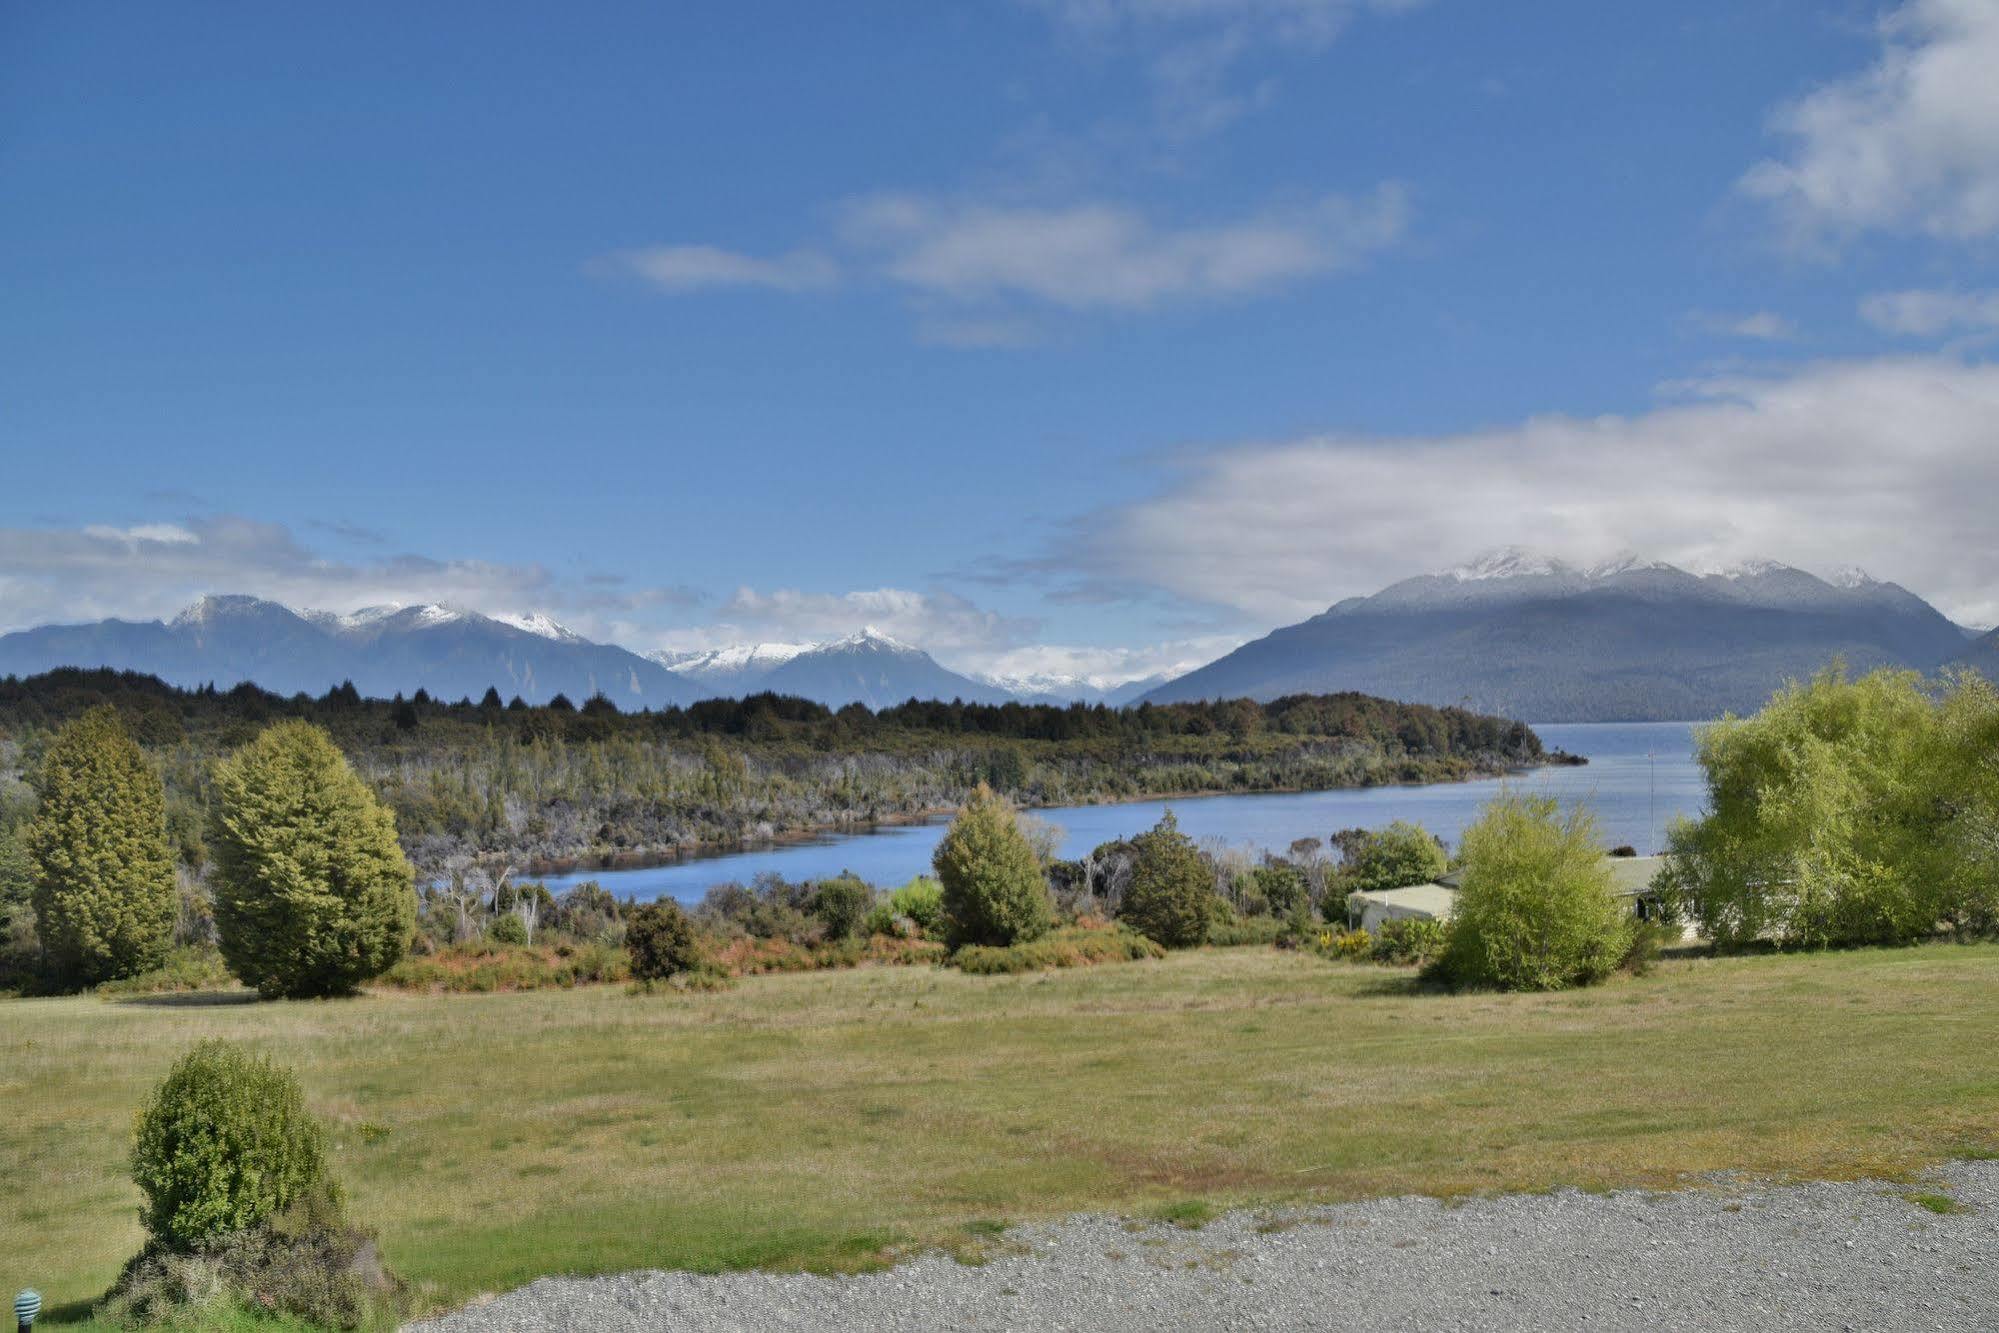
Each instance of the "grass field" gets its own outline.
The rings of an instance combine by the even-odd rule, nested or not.
[[[361,1220],[378,1228],[391,1263],[450,1303],[552,1272],[753,1265],[864,1266],[924,1244],[975,1247],[999,1221],[1097,1208],[1188,1219],[1236,1202],[1666,1184],[1721,1167],[1810,1177],[1899,1172],[1945,1156],[1999,1150],[1999,945],[1941,945],[1907,950],[1669,961],[1651,975],[1572,995],[1455,997],[1415,993],[1406,974],[1259,949],[1206,950],[1161,961],[1006,978],[906,967],[760,977],[722,993],[632,996],[617,988],[449,997],[384,994],[327,1003],[234,1003],[231,998],[0,1000],[0,1287],[38,1286],[64,1320],[104,1289],[141,1240],[123,1160],[133,1109],[178,1051],[201,1036],[238,1038],[295,1065],[336,1139],[334,1162]]]

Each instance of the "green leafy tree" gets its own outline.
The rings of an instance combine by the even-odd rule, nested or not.
[[[1506,790],[1486,805],[1478,820],[1464,832],[1462,881],[1438,970],[1453,984],[1513,990],[1550,990],[1599,981],[1615,969],[1629,946],[1633,925],[1613,891],[1613,877],[1601,851],[1594,814],[1580,805],[1564,816],[1556,799]]]
[[[48,749],[41,771],[39,810],[27,834],[27,851],[34,879],[33,903],[46,964],[57,979],[78,985],[132,975],[161,964],[168,950],[178,905],[161,778],[123,727],[114,708],[94,708],[61,731]]]
[[[326,1174],[323,1130],[307,1111],[296,1076],[227,1042],[212,1040],[196,1045],[176,1062],[138,1115],[132,1155],[133,1178],[144,1197],[141,1219],[156,1242],[174,1250],[192,1249],[206,1240],[255,1227],[317,1191],[332,1191]]]
[[[1663,885],[1683,914],[1720,945],[1736,945],[1759,939],[1804,946],[1907,942],[1933,933],[1941,926],[1989,930],[1999,914],[1999,778],[1999,699],[1990,683],[1969,674],[1955,678],[1939,698],[1915,672],[1879,671],[1851,681],[1836,667],[1803,684],[1788,685],[1751,719],[1726,719],[1699,732],[1696,755],[1707,777],[1710,812],[1698,821],[1680,821],[1671,829]]]
[[[1448,859],[1441,843],[1420,825],[1398,821],[1356,839],[1350,835],[1342,847],[1348,858],[1342,870],[1348,891],[1372,892],[1431,882],[1448,871]]]
[[[1262,898],[1266,913],[1272,917],[1287,918],[1293,915],[1302,900],[1309,906],[1310,887],[1304,873],[1291,863],[1279,861],[1256,867],[1252,872],[1252,880],[1256,893]]]
[[[267,996],[323,996],[349,993],[399,960],[415,927],[413,874],[397,843],[394,819],[321,729],[300,720],[276,723],[217,767],[214,783],[215,918],[223,958],[238,976]]]
[[[1157,826],[1133,839],[1134,858],[1131,879],[1119,907],[1119,918],[1160,944],[1169,947],[1192,947],[1205,941],[1216,902],[1213,870],[1192,841],[1178,830],[1176,818],[1169,810]]]
[[[843,872],[840,876],[818,883],[810,902],[810,911],[823,925],[826,937],[833,940],[846,939],[858,934],[874,903],[874,890],[857,876]]]
[[[982,783],[972,793],[933,853],[933,868],[941,884],[945,939],[953,948],[968,944],[1002,946],[1036,939],[1052,928],[1053,916],[1046,880],[1040,863],[1010,804]]]
[[[637,907],[628,915],[626,942],[630,953],[633,976],[642,981],[664,980],[675,975],[695,971],[701,964],[700,948],[693,924],[677,903],[663,899]]]

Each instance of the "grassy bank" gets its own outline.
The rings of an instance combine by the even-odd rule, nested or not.
[[[1687,1173],[1726,1168],[1810,1176],[1892,1172],[1955,1153],[1999,1150],[1999,945],[1668,962],[1651,976],[1571,995],[1454,997],[1414,994],[1404,973],[1253,949],[1199,952],[1151,962],[1005,978],[916,967],[768,976],[720,993],[634,997],[617,988],[467,996],[374,995],[354,1001],[255,1004],[195,996],[10,1001],[0,1013],[0,1284],[37,1285],[57,1307],[97,1295],[141,1240],[122,1159],[134,1107],[180,1048],[203,1035],[241,1039],[297,1065],[315,1109],[335,1126],[335,1167],[396,1266],[444,1301],[509,1287],[546,1272],[751,1265],[863,1266],[917,1244],[973,1244],[998,1220],[1095,1208],[1188,1215],[1239,1201],[1679,1183]]]

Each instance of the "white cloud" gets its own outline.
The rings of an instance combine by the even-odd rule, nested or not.
[[[1765,555],[1814,569],[1857,563],[1911,588],[1970,624],[1999,622],[1999,542],[1994,542],[1990,500],[1999,490],[1999,366],[1924,358],[1815,364],[1781,376],[1716,378],[1685,386],[1686,397],[1640,416],[1585,418],[1552,415],[1481,433],[1401,438],[1331,436],[1238,446],[1184,460],[1164,493],[1085,517],[1041,571],[1225,608],[1262,623],[1291,621],[1416,572],[1448,567],[1479,549],[1517,542],[1588,560],[1625,548],[1684,562]]]
[[[1797,328],[1788,318],[1771,311],[1759,311],[1744,313],[1729,313],[1701,311],[1691,315],[1692,321],[1702,330],[1715,335],[1765,341],[1789,341],[1797,338]]]
[[[244,592],[299,608],[345,612],[372,605],[441,602],[491,614],[549,611],[593,638],[611,623],[610,617],[649,607],[684,608],[692,599],[686,589],[624,588],[593,582],[567,583],[543,567],[403,554],[360,564],[327,559],[302,545],[285,527],[233,515],[178,522],[123,527],[95,524],[76,529],[0,528],[0,632],[48,623],[72,623],[113,616],[139,620],[168,618],[203,595]]]
[[[1877,328],[1893,334],[1924,337],[1956,332],[1999,329],[1999,291],[1965,292],[1950,290],[1906,290],[1872,294],[1861,303],[1861,317]]]
[[[1099,689],[1108,689],[1127,682],[1163,674],[1177,676],[1214,660],[1243,643],[1241,635],[1209,635],[1194,638],[1123,647],[1046,644],[1027,645],[988,657],[978,669],[986,675],[1015,679],[1079,679]]]
[[[925,297],[966,305],[1028,300],[1076,310],[1138,310],[1166,303],[1243,297],[1352,267],[1400,238],[1407,226],[1408,202],[1401,187],[1387,183],[1364,197],[1332,195],[1305,206],[1204,226],[1159,228],[1134,211],[1104,203],[1042,209],[952,202],[917,194],[883,193],[856,200],[847,208],[842,231],[849,243],[874,254],[887,277]]]
[[[761,288],[783,292],[817,291],[832,286],[838,279],[838,267],[827,257],[804,249],[765,259],[707,245],[665,245],[619,252],[600,261],[601,267],[633,274],[665,292],[682,293],[714,288],[738,287]]]
[[[1800,240],[1811,242],[1865,230],[1912,232],[1963,240],[1999,234],[1999,22],[1999,5],[1990,0],[1911,0],[1880,23],[1883,49],[1877,63],[1861,74],[1822,87],[1779,111],[1773,127],[1793,142],[1788,155],[1758,164],[1742,180],[1744,190],[1775,205]]]

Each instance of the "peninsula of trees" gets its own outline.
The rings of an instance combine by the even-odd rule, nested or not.
[[[835,711],[802,699],[767,694],[631,714],[602,699],[531,706],[489,690],[483,700],[364,699],[349,685],[317,697],[276,695],[252,686],[181,691],[152,677],[101,670],[65,670],[0,682],[0,880],[37,802],[31,785],[60,727],[108,704],[164,776],[166,819],[177,861],[194,871],[206,866],[218,761],[274,722],[295,719],[319,725],[393,814],[404,852],[420,874],[437,874],[457,857],[502,857],[521,865],[669,855],[694,848],[907,818],[958,806],[981,782],[1024,807],[1066,805],[1196,793],[1314,789],[1469,779],[1550,761],[1534,731],[1513,720],[1351,694],[1110,708],[913,701],[877,712],[856,704]]]

